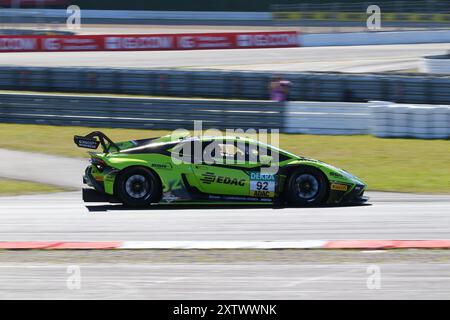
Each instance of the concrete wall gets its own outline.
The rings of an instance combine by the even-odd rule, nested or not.
[[[354,134],[371,134],[378,137],[385,138],[395,137],[400,138],[445,139],[450,138],[450,106],[434,105],[419,105],[397,104],[389,102],[377,101],[368,103],[337,103],[315,102],[290,102],[285,113],[285,120],[284,131],[289,133],[345,135]]]
[[[450,30],[438,30],[434,31],[410,31],[388,32],[364,32],[342,33],[309,34],[303,34],[299,35],[301,46],[309,47],[322,46],[343,46],[366,45],[403,44],[424,43],[443,43],[450,42]]]

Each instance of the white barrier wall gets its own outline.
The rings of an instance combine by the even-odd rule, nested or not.
[[[421,72],[437,74],[450,74],[450,55],[440,55],[438,56],[433,56],[423,57],[422,59],[420,68]]]
[[[372,102],[369,107],[371,116],[370,129],[371,134],[378,137],[405,137],[427,139],[445,139],[450,137],[450,106],[430,105],[404,105],[386,102]]]
[[[289,102],[285,112],[285,132],[292,133],[317,134],[369,134],[369,127],[370,115],[367,103],[324,102]]]
[[[427,139],[443,139],[450,138],[450,106],[430,105],[409,105],[378,101],[367,103],[344,103],[314,102],[289,102],[286,108],[284,120],[285,124],[284,132],[291,133],[343,135],[362,134],[371,134],[378,137],[403,137]]]

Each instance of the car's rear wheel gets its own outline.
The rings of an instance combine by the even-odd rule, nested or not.
[[[291,174],[287,182],[286,189],[286,199],[289,204],[297,206],[314,206],[322,204],[325,200],[328,189],[328,181],[324,174],[316,168],[304,166],[306,167],[301,167]]]
[[[126,169],[118,176],[116,187],[116,192],[118,197],[125,205],[137,207],[146,207],[153,203],[157,203],[161,198],[161,183],[157,176],[152,171],[145,168],[137,167]]]

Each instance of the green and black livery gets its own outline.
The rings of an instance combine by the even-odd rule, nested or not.
[[[192,137],[188,135],[171,135],[155,138],[118,142],[114,142],[101,132],[96,131],[84,136],[75,136],[74,141],[78,147],[94,149],[102,146],[102,152],[89,152],[91,164],[86,169],[83,181],[89,187],[83,189],[83,199],[87,202],[108,202],[122,203],[129,206],[144,207],[159,203],[207,202],[238,202],[269,203],[296,206],[306,206],[333,205],[349,203],[364,203],[369,199],[363,195],[367,185],[358,178],[343,170],[322,162],[293,154],[270,145],[246,137],[232,136],[206,137]],[[205,151],[214,149],[207,161],[204,160]]]

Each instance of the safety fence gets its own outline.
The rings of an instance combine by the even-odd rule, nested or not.
[[[285,11],[273,12],[272,14],[274,21],[308,21],[306,20],[323,21],[358,22],[366,22],[368,15],[365,10],[360,12],[338,12],[316,11],[301,12],[289,11]],[[384,12],[382,14],[383,22],[395,22],[418,23],[431,23],[435,24],[438,23],[446,25],[450,24],[450,14],[436,13],[432,14],[426,13],[406,13]]]
[[[327,22],[331,21],[340,22],[366,22],[368,15],[367,10],[370,5],[377,5],[382,13],[381,18],[384,23],[396,22],[425,24],[450,24],[449,1],[378,1],[375,3],[370,3],[363,1],[332,2],[314,3],[299,1],[295,4],[275,4],[271,6],[272,16],[275,21],[296,21],[301,22],[310,21]]]
[[[271,11],[278,12],[288,11],[303,12],[365,12],[368,6],[374,4],[378,5],[382,10],[384,12],[407,13],[426,13],[430,14],[439,13],[448,13],[448,9],[450,4],[449,0],[438,0],[440,1],[428,0],[425,1],[421,0],[382,0],[374,2],[360,1],[334,1],[330,0],[312,1],[299,1],[287,1],[281,4],[274,4],[270,5]]]
[[[281,132],[290,133],[346,135],[351,134],[371,134],[381,137],[406,137],[430,139],[444,139],[450,137],[450,106],[405,105],[388,102],[346,103],[310,102],[297,101],[284,104],[264,101],[258,101],[199,99],[124,98],[120,97],[35,94],[0,94],[0,122],[11,123],[61,125],[150,129],[192,129],[195,121],[202,121],[202,128],[231,129],[277,129]]]
[[[86,68],[56,68],[0,67],[0,90],[10,90],[62,92],[107,93],[186,97],[265,100],[269,98],[268,84],[273,80],[273,73],[265,72],[202,70],[195,71],[163,69],[108,69]],[[291,81],[289,99],[293,101],[324,101],[365,102],[371,100],[393,101],[400,103],[439,104],[450,104],[450,76],[440,75],[408,74],[372,74],[291,72],[282,74],[285,79]]]

